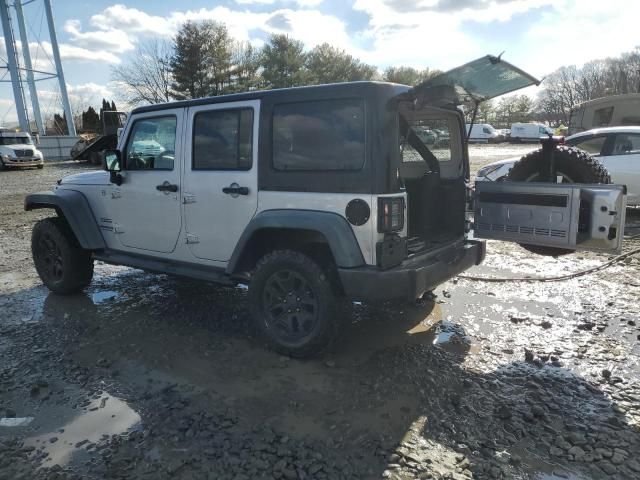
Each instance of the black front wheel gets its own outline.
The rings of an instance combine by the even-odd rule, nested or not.
[[[32,234],[32,254],[36,270],[42,281],[52,292],[59,294],[69,294],[78,292],[90,284],[93,274],[93,260],[90,252],[81,248],[65,220],[61,218],[47,218],[36,222]]]
[[[330,346],[338,336],[341,319],[338,307],[340,300],[334,285],[320,266],[309,257],[299,252],[288,250],[278,250],[264,256],[257,265],[249,287],[249,294],[253,320],[257,328],[275,351],[294,357],[302,358],[316,355]]]

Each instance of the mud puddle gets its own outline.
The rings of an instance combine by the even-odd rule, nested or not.
[[[45,408],[39,411],[33,423],[35,434],[28,435],[25,439],[25,445],[32,446],[36,449],[36,455],[42,459],[42,466],[47,467],[54,465],[66,466],[71,463],[81,464],[90,459],[96,448],[100,448],[100,444],[112,436],[123,435],[142,428],[140,415],[124,401],[106,392],[101,392],[91,400],[84,402],[72,411],[62,408]]]

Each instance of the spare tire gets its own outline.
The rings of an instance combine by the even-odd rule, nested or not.
[[[609,174],[605,167],[589,154],[575,147],[563,146],[557,146],[554,154],[557,176],[562,178],[562,183],[612,184]],[[545,165],[542,148],[524,156],[513,166],[507,176],[506,181],[537,182],[542,176],[541,167]],[[574,250],[552,247],[523,244],[519,245],[533,253],[548,256],[558,256],[573,253]]]

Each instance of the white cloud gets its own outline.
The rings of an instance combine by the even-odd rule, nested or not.
[[[120,58],[118,56],[111,52],[103,50],[90,50],[86,48],[75,46],[67,43],[59,44],[60,55],[63,61],[94,62],[117,64],[121,62]],[[48,42],[43,42],[40,44],[50,57],[52,56],[52,45]]]
[[[235,0],[236,3],[246,5],[260,4],[261,5],[272,5],[276,3],[294,3],[301,7],[312,7],[320,5],[324,0],[289,0],[291,1],[282,0]]]
[[[92,50],[103,50],[117,53],[121,53],[130,50],[134,48],[133,42],[128,34],[122,30],[110,28],[97,31],[81,31],[81,22],[78,20],[68,20],[64,26],[64,30],[71,36],[71,40],[76,46]]]
[[[174,31],[171,26],[171,22],[165,17],[150,15],[145,12],[135,8],[130,8],[121,4],[117,4],[107,8],[100,13],[92,16],[90,20],[91,25],[102,30],[121,30],[127,32],[148,35],[159,35],[163,36],[172,35]]]
[[[638,18],[640,18],[640,2],[630,2],[626,0],[610,0],[606,2],[590,0],[566,0],[556,4],[553,12],[546,13],[540,22],[531,26],[524,34],[523,43],[526,47],[526,57],[522,59],[523,66],[544,75],[564,65],[575,65],[580,66],[591,60],[614,57],[631,50],[640,44],[637,29]]]
[[[152,16],[140,10],[122,5],[114,5],[91,17],[91,25],[105,31],[113,32],[118,29],[126,35],[173,36],[184,22],[190,21],[211,20],[225,24],[234,38],[244,41],[252,41],[251,32],[258,30],[268,33],[286,33],[297,39],[301,40],[310,48],[322,42],[329,42],[343,48],[349,48],[350,42],[344,22],[335,16],[324,14],[316,10],[280,8],[267,13],[244,10],[235,10],[222,6],[192,10],[174,11],[166,17]],[[297,3],[311,6],[319,4],[319,0],[301,0]],[[78,23],[73,22],[68,28],[75,29]]]

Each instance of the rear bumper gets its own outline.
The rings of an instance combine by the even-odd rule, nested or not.
[[[473,266],[481,263],[484,259],[486,251],[485,241],[467,240],[454,246],[436,253],[428,253],[408,259],[396,267],[386,270],[371,266],[348,269],[339,269],[339,273],[346,296],[353,299],[368,300],[384,300],[396,298],[404,298],[412,300],[420,297],[426,292]]]

